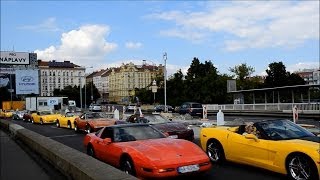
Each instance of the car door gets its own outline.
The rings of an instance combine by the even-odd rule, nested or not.
[[[233,161],[261,167],[267,166],[270,164],[269,155],[270,150],[269,149],[269,144],[268,140],[260,139],[255,139],[251,138],[255,135],[250,134],[249,136],[236,133],[229,133],[227,149],[228,149],[228,156],[231,161]]]
[[[119,164],[120,157],[122,152],[121,148],[118,147],[116,142],[113,141],[113,135],[114,133],[113,128],[110,128],[106,127],[101,134],[100,138],[97,139],[96,144],[96,154],[98,158],[105,162],[114,166],[118,166]],[[105,138],[111,138],[112,143],[106,143],[102,140]]]

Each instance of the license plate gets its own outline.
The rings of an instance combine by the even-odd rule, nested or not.
[[[176,139],[178,138],[178,135],[171,135],[167,137],[171,138]]]
[[[200,165],[190,165],[186,166],[183,166],[178,168],[178,172],[181,173],[185,173],[197,171],[200,169],[199,166]]]

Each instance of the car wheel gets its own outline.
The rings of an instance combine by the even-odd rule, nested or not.
[[[308,156],[299,154],[294,154],[288,158],[286,165],[288,175],[290,179],[297,180],[302,180],[300,179],[309,180],[315,180],[320,176],[318,176],[316,167],[314,163]]]
[[[75,132],[78,132],[79,130],[77,124],[75,122],[74,127]]]
[[[44,120],[40,119],[40,124],[43,125],[43,121]]]
[[[207,154],[212,162],[217,163],[222,163],[225,159],[224,151],[222,145],[217,141],[209,141],[207,145]]]
[[[31,120],[32,125],[33,124],[35,123],[33,117]]]
[[[127,174],[129,174],[135,176],[135,171],[133,163],[131,159],[129,158],[125,158],[121,163],[121,170],[125,172]]]
[[[95,158],[95,153],[93,148],[92,145],[88,145],[87,149],[87,153],[90,157],[91,156]]]
[[[70,121],[68,121],[68,123],[67,128],[72,129],[72,127]]]
[[[89,126],[91,125],[87,125],[86,127],[86,131],[87,133],[91,133],[92,132],[92,128]]]
[[[60,125],[59,120],[57,120],[56,123],[56,127],[58,127],[59,129]]]

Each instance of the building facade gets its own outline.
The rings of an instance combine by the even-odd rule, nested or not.
[[[130,103],[132,97],[135,96],[135,89],[137,88],[139,89],[149,87],[154,79],[158,76],[163,76],[164,71],[164,67],[160,64],[159,66],[151,65],[144,63],[141,65],[135,65],[132,63],[127,64],[122,64],[119,68],[115,68],[111,69],[109,76],[109,85],[108,89],[109,97],[109,101],[113,101],[125,104]]]
[[[306,84],[311,84],[309,85],[318,84],[319,86],[320,82],[320,69],[304,69],[304,70],[296,72],[295,73],[299,75],[301,77],[306,81]]]
[[[38,60],[39,73],[40,77],[40,95],[43,96],[53,96],[53,93],[54,89],[58,89],[62,90],[65,87],[70,85],[71,86],[79,86],[83,87],[85,84],[85,68],[74,64],[69,61],[67,61],[59,62],[55,60],[49,61]]]

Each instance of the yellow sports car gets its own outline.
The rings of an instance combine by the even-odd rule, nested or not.
[[[44,124],[45,123],[55,123],[59,116],[60,118],[61,114],[54,114],[53,112],[49,111],[37,111],[37,113],[33,113],[31,116],[31,121],[33,124],[36,123]]]
[[[64,115],[59,116],[56,122],[56,126],[59,127],[65,127],[71,129],[75,128],[74,127],[74,122],[75,118],[79,116],[81,114],[72,112],[68,112]]]
[[[288,175],[290,179],[301,180],[319,180],[320,168],[320,138],[298,125],[288,120],[265,120],[252,124],[245,133],[246,125],[242,125],[235,127],[230,127],[222,126],[203,128],[201,129],[200,136],[201,146],[206,152],[213,163],[219,163],[226,160],[258,167]]]
[[[13,112],[15,111],[11,110],[1,110],[0,115],[1,118],[11,118],[13,116]]]

